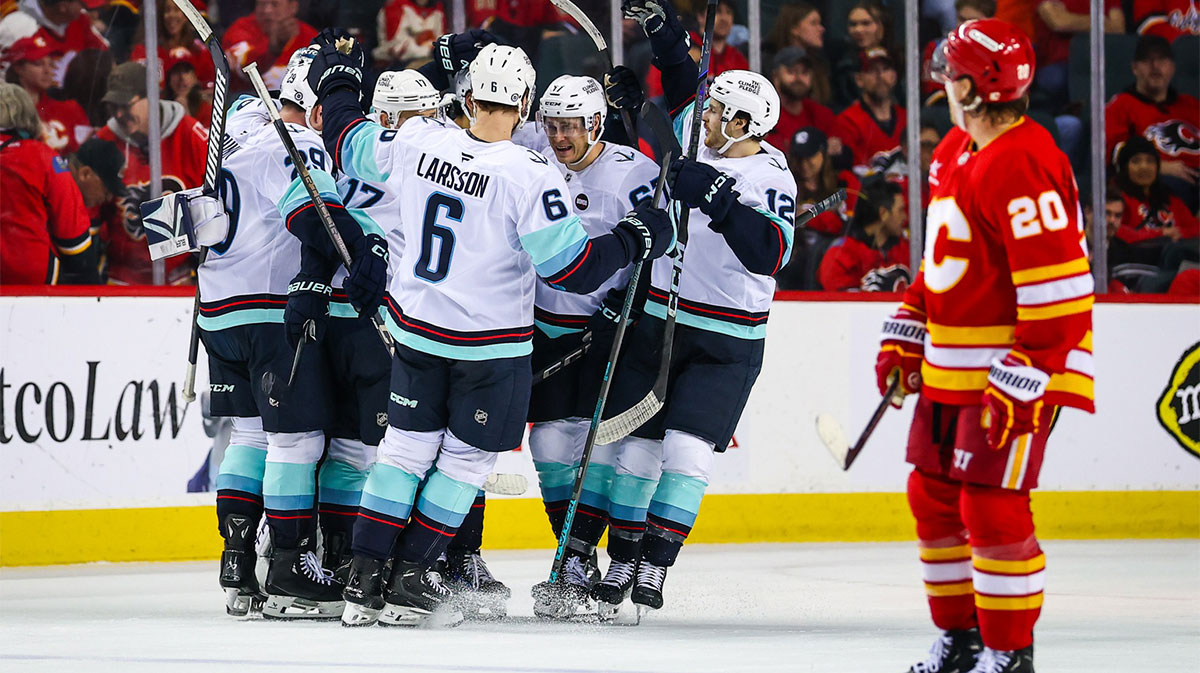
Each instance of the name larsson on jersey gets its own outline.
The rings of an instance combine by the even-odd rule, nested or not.
[[[482,199],[490,183],[491,176],[464,170],[459,167],[426,154],[422,153],[416,166],[416,175],[455,191]]]

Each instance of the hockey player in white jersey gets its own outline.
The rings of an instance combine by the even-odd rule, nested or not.
[[[209,359],[213,415],[235,416],[235,429],[260,417],[266,446],[249,446],[227,471],[226,488],[218,493],[218,512],[228,547],[236,540],[242,561],[242,577],[247,586],[253,579],[253,532],[234,531],[230,515],[253,522],[264,505],[274,544],[265,590],[264,616],[279,618],[328,618],[341,613],[341,583],[334,581],[310,550],[316,533],[313,515],[316,464],[322,455],[333,402],[327,362],[318,349],[302,362],[294,383],[287,389],[261,387],[264,373],[286,381],[293,359],[293,349],[306,321],[312,319],[319,340],[328,310],[333,272],[332,246],[273,126],[238,119],[231,127],[243,129],[236,142],[227,142],[220,190],[230,223],[225,238],[214,245],[199,272],[200,312],[198,322]],[[378,257],[361,252],[371,236],[342,208],[316,128],[320,128],[321,114],[316,105],[305,105],[304,79],[284,76],[281,114],[345,240],[359,253],[344,286],[354,305],[370,312],[378,303],[386,277],[386,258],[381,279]],[[257,481],[261,485],[262,503],[248,496]],[[245,106],[244,115],[260,114],[254,107]]]
[[[591,331],[589,354],[533,387],[528,420],[532,423],[529,441],[545,507],[556,540],[560,533],[595,402],[632,266],[623,269],[589,294],[565,292],[542,279],[537,284],[535,298],[534,370],[538,371],[578,347],[585,331]],[[538,119],[541,133],[531,141],[562,171],[571,200],[589,236],[606,234],[625,213],[649,201],[659,167],[635,149],[602,141],[609,110],[601,85],[594,78],[564,75],[554,80],[541,98]],[[590,561],[606,525],[609,489],[614,467],[612,446],[595,447],[564,563],[564,583],[542,583],[534,587],[535,615],[554,618],[568,617],[591,600],[587,597],[598,572]]]
[[[392,369],[388,428],[364,491],[354,534],[354,557],[347,588],[343,624],[418,623],[434,612],[456,622],[462,615],[447,603],[452,596],[434,567],[494,465],[496,454],[520,445],[528,404],[535,281],[539,275],[567,289],[589,293],[633,259],[661,256],[673,235],[664,211],[643,208],[623,218],[610,234],[589,239],[566,197],[566,183],[544,156],[511,144],[511,133],[526,119],[533,97],[534,71],[521,49],[479,44],[470,34],[443,37],[439,60],[446,64],[443,82],[469,62],[472,90],[464,104],[474,123],[467,131],[430,119],[415,119],[392,131],[361,117],[357,100],[363,57],[357,43],[345,54],[330,43],[321,49],[309,78],[324,105],[326,146],[347,176],[385,183],[399,194],[405,247],[390,287],[388,321],[397,343]],[[392,576],[383,590],[383,563],[396,550]],[[416,499],[418,482],[437,464]]]
[[[779,97],[768,80],[755,72],[726,71],[715,79],[703,117],[702,142],[696,161],[676,160],[667,179],[672,197],[691,210],[687,245],[679,288],[677,321],[665,407],[620,444],[610,491],[609,527],[622,533],[609,536],[610,567],[592,594],[599,602],[616,607],[631,591],[633,603],[653,609],[663,606],[662,585],[696,519],[716,453],[726,450],[761,365],[768,312],[776,284],[771,276],[788,261],[792,243],[796,186],[783,155],[761,139],[779,120]],[[698,67],[688,54],[687,36],[667,0],[625,0],[625,16],[639,21],[648,35],[681,143],[689,137]],[[612,416],[631,407],[652,388],[658,372],[673,260],[664,258],[654,262],[644,316],[633,328],[627,356],[620,361],[608,407]],[[613,99],[637,81],[627,69],[618,68],[607,77]]]

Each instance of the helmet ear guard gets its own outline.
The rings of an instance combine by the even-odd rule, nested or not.
[[[778,122],[780,114],[780,102],[778,94],[769,80],[760,74],[743,70],[731,70],[722,73],[715,79],[710,90],[710,98],[722,104],[721,131],[727,140],[717,152],[723,155],[734,143],[765,135],[773,129]],[[733,121],[739,112],[744,112],[750,119],[745,133],[736,138],[729,137],[725,131],[729,123]]]

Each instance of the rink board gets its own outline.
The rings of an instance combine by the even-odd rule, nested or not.
[[[212,443],[202,427],[198,403],[185,408],[180,395],[192,299],[177,292],[175,296],[133,297],[1,296],[5,319],[0,344],[0,565],[210,558],[220,549],[209,493],[186,493],[186,484],[203,465]],[[907,471],[902,452],[912,407],[888,414],[851,472],[841,472],[821,446],[812,427],[817,412],[831,413],[853,435],[865,422],[878,396],[872,375],[879,325],[894,301],[778,301],[772,309],[764,367],[730,449],[717,459],[714,477],[692,540],[711,542],[904,540],[914,536],[903,493]],[[1099,303],[1095,311],[1097,415],[1067,409],[1056,428],[1034,503],[1042,536],[1063,538],[1200,537],[1200,463],[1197,446],[1200,310],[1195,304]],[[533,489],[525,498],[491,500],[485,543],[492,548],[546,547],[551,544],[527,450],[503,454],[496,471],[525,473]],[[202,360],[198,388],[207,386]]]

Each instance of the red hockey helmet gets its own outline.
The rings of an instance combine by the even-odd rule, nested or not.
[[[935,51],[931,64],[931,73],[934,80],[940,83],[951,82],[963,77],[971,78],[979,98],[964,109],[972,109],[980,102],[997,103],[1015,100],[1024,95],[1032,83],[1035,64],[1035,54],[1029,39],[1018,27],[998,19],[988,18],[967,21],[950,33]]]

